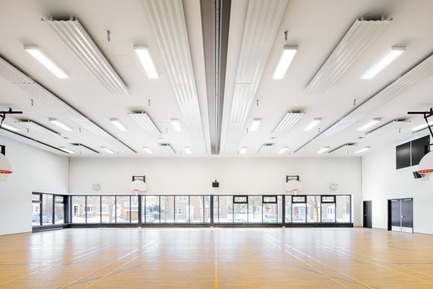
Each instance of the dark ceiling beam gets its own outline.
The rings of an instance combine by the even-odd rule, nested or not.
[[[201,0],[201,10],[204,47],[207,93],[209,122],[211,149],[211,153],[217,155],[220,153],[222,120],[224,99],[224,94],[227,54],[228,39],[230,16],[231,0]]]

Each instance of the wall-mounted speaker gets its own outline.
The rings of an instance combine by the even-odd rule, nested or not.
[[[213,183],[212,181],[212,187],[214,188],[218,188],[219,187],[219,183],[216,179]]]

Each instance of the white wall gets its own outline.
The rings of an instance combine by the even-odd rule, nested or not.
[[[413,198],[414,220],[414,232],[433,234],[433,176],[428,180],[414,178],[412,172],[417,170],[417,166],[410,167],[396,170],[396,153],[395,146],[391,146],[364,156],[362,159],[362,184],[363,200],[371,200],[373,213],[372,218],[373,227],[387,229],[387,200],[397,198]]]
[[[304,194],[353,194],[354,212],[353,219],[355,226],[361,225],[361,212],[360,208],[361,200],[361,158],[292,158],[254,158],[209,157],[205,158],[70,158],[70,194],[131,194],[128,190],[132,175],[145,175],[148,186],[147,194],[282,194],[284,191],[285,175],[299,175],[304,186]],[[338,189],[335,193],[329,190],[330,183],[338,183]],[[211,182],[218,179],[221,188],[216,189],[211,187]],[[101,190],[96,192],[92,190],[92,184],[101,184]]]
[[[0,235],[25,232],[30,232],[32,229],[32,192],[39,192],[67,194],[68,180],[68,158],[56,155],[16,141],[2,136],[0,136],[0,144],[6,146],[6,156],[11,164],[13,173],[9,177],[7,182],[0,182]]]

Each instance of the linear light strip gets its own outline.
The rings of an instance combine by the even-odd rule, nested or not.
[[[329,153],[332,153],[342,148],[347,147],[356,146],[356,144],[354,143],[347,143],[345,144],[344,144],[336,148],[333,148],[335,149],[329,151]]]
[[[297,52],[298,48],[298,46],[290,45],[285,45],[282,53],[279,60],[273,75],[273,79],[283,79],[295,56]]]
[[[56,20],[52,19],[44,21],[46,22],[50,28],[84,67],[99,81],[114,95],[129,95],[131,94],[126,85],[89,35],[77,19],[72,18],[69,20]]]
[[[312,79],[307,86],[305,93],[306,95],[321,94],[327,91],[344,73],[354,62],[370,45],[382,32],[392,20],[365,20],[361,18],[356,20],[328,58]]]
[[[389,50],[385,56],[384,56],[377,62],[360,78],[364,79],[371,79],[375,76],[393,61],[404,52],[405,48],[406,47],[393,47]]]
[[[142,113],[134,112],[130,112],[129,115],[144,131],[149,137],[156,138],[161,137],[161,133],[154,123],[150,118],[148,114],[144,112]]]
[[[16,85],[34,97],[50,106],[64,116],[95,135],[108,140],[116,140],[133,152],[136,153],[136,151],[117,138],[110,134],[77,110],[52,93],[44,87],[30,78],[21,71],[7,61],[0,57],[0,75],[12,83]]]
[[[83,144],[79,143],[71,143],[72,146],[81,147],[82,147],[92,152],[99,154],[99,152]]]
[[[49,118],[49,121],[55,125],[63,129],[64,130],[68,131],[72,131],[72,128],[65,124],[59,120],[55,118]]]
[[[69,75],[53,60],[47,55],[37,46],[24,46],[24,49],[32,56],[37,60],[46,68],[57,77],[62,79],[69,78]]]
[[[25,123],[28,128],[33,128],[39,131],[61,138],[62,136],[61,134],[39,123],[32,120],[25,120],[20,122]]]
[[[146,46],[142,46],[136,45],[133,47],[149,79],[158,79],[159,77],[154,63],[150,54],[149,48]]]
[[[197,151],[207,151],[199,104],[194,72],[192,62],[191,54],[182,1],[175,1],[143,0],[153,31],[154,37],[156,38],[160,52],[182,114],[185,126],[190,134]]]
[[[404,74],[400,77],[389,84],[380,91],[369,98],[358,106],[356,107],[335,123],[326,129],[309,141],[298,148],[294,153],[304,151],[316,145],[320,145],[321,143],[335,134],[343,130],[357,121],[358,121],[373,111],[411,88],[429,77],[433,75],[433,53],[425,59]]]
[[[227,153],[234,153],[238,151],[238,146],[242,137],[256,93],[258,85],[262,76],[265,67],[283,16],[288,0],[282,0],[262,1],[256,0],[251,0],[248,5],[248,9],[242,41],[241,48],[242,53],[240,55],[236,74],[234,92],[232,98],[231,111],[229,117],[229,124],[223,135],[224,139],[224,146],[223,151]]]
[[[300,111],[288,111],[278,125],[276,127],[272,133],[273,137],[281,137],[285,136],[288,132],[300,119],[305,113],[306,112]]]

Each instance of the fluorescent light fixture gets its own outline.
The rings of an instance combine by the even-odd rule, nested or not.
[[[328,146],[326,146],[324,147],[318,151],[317,150],[317,154],[321,154],[329,150],[331,148]]]
[[[171,123],[175,131],[180,132],[182,130],[181,127],[179,120],[176,118],[172,118],[171,121]]]
[[[1,128],[16,132],[20,130],[19,129],[13,126],[9,125],[5,123],[2,123],[1,126]]]
[[[348,143],[344,144],[338,147],[333,149],[334,150],[329,151],[329,153],[332,153],[342,148],[356,146],[356,144],[354,143]]]
[[[115,152],[110,149],[104,146],[102,146],[101,149],[102,150],[110,154],[113,154]]]
[[[321,118],[314,118],[312,122],[305,128],[305,131],[309,131],[321,122]]]
[[[252,131],[257,131],[258,128],[261,122],[261,118],[254,118],[250,128],[249,131],[254,132]]]
[[[387,66],[405,51],[405,47],[397,46],[393,46],[388,52],[363,75],[360,77],[363,79],[371,79]]]
[[[149,148],[147,147],[143,147],[143,149],[146,153],[151,154],[154,152]]]
[[[241,147],[240,152],[239,150],[239,154],[245,154],[247,149],[247,147]]]
[[[358,154],[366,151],[370,149],[370,147],[366,146],[368,147],[365,147],[359,150],[354,152],[356,154]]]
[[[366,136],[369,136],[375,134],[379,132],[382,132],[400,127],[400,128],[406,123],[408,123],[408,120],[404,119],[394,119],[375,128],[365,133]]]
[[[57,77],[62,79],[69,78],[69,75],[49,57],[41,50],[36,46],[24,46],[24,49],[44,66]]]
[[[65,147],[59,147],[60,150],[61,148],[61,150],[66,152],[70,154],[75,154],[76,152]]]
[[[133,112],[129,113],[129,115],[133,120],[137,122],[137,123],[145,132],[148,136],[153,138],[157,138],[161,137],[161,133],[154,123],[150,118],[148,114],[144,112]]]
[[[51,19],[44,21],[75,57],[92,75],[114,95],[132,95],[123,81],[90,36],[77,19],[72,18],[69,20],[59,20]]]
[[[193,153],[191,151],[191,148],[190,147],[186,147],[184,148],[185,152],[185,153],[189,154]]]
[[[288,147],[282,147],[278,153],[278,154],[282,154],[288,150]]]
[[[285,136],[288,132],[299,120],[305,113],[306,112],[300,111],[288,111],[283,118],[271,134],[275,137],[281,137]]]
[[[151,79],[158,79],[159,77],[155,66],[150,54],[149,50],[147,46],[134,46],[134,49],[138,56],[144,69],[145,69],[147,76]]]
[[[127,128],[116,118],[110,118],[111,123],[116,126],[119,130],[123,131],[127,131]]]
[[[72,128],[63,123],[55,118],[49,118],[49,121],[55,125],[63,129],[64,130],[68,131],[72,131]]]
[[[425,129],[429,126],[433,126],[433,121],[429,122],[428,124],[426,123],[423,124],[415,127],[410,130],[417,132],[415,131],[420,131]]]
[[[275,79],[281,79],[285,77],[286,72],[290,66],[290,65],[296,54],[298,49],[298,46],[290,45],[285,45],[283,51],[281,55],[278,63],[274,72],[273,77]]]
[[[379,122],[380,122],[381,118],[375,118],[366,124],[358,128],[358,131],[363,131],[373,126]]]

